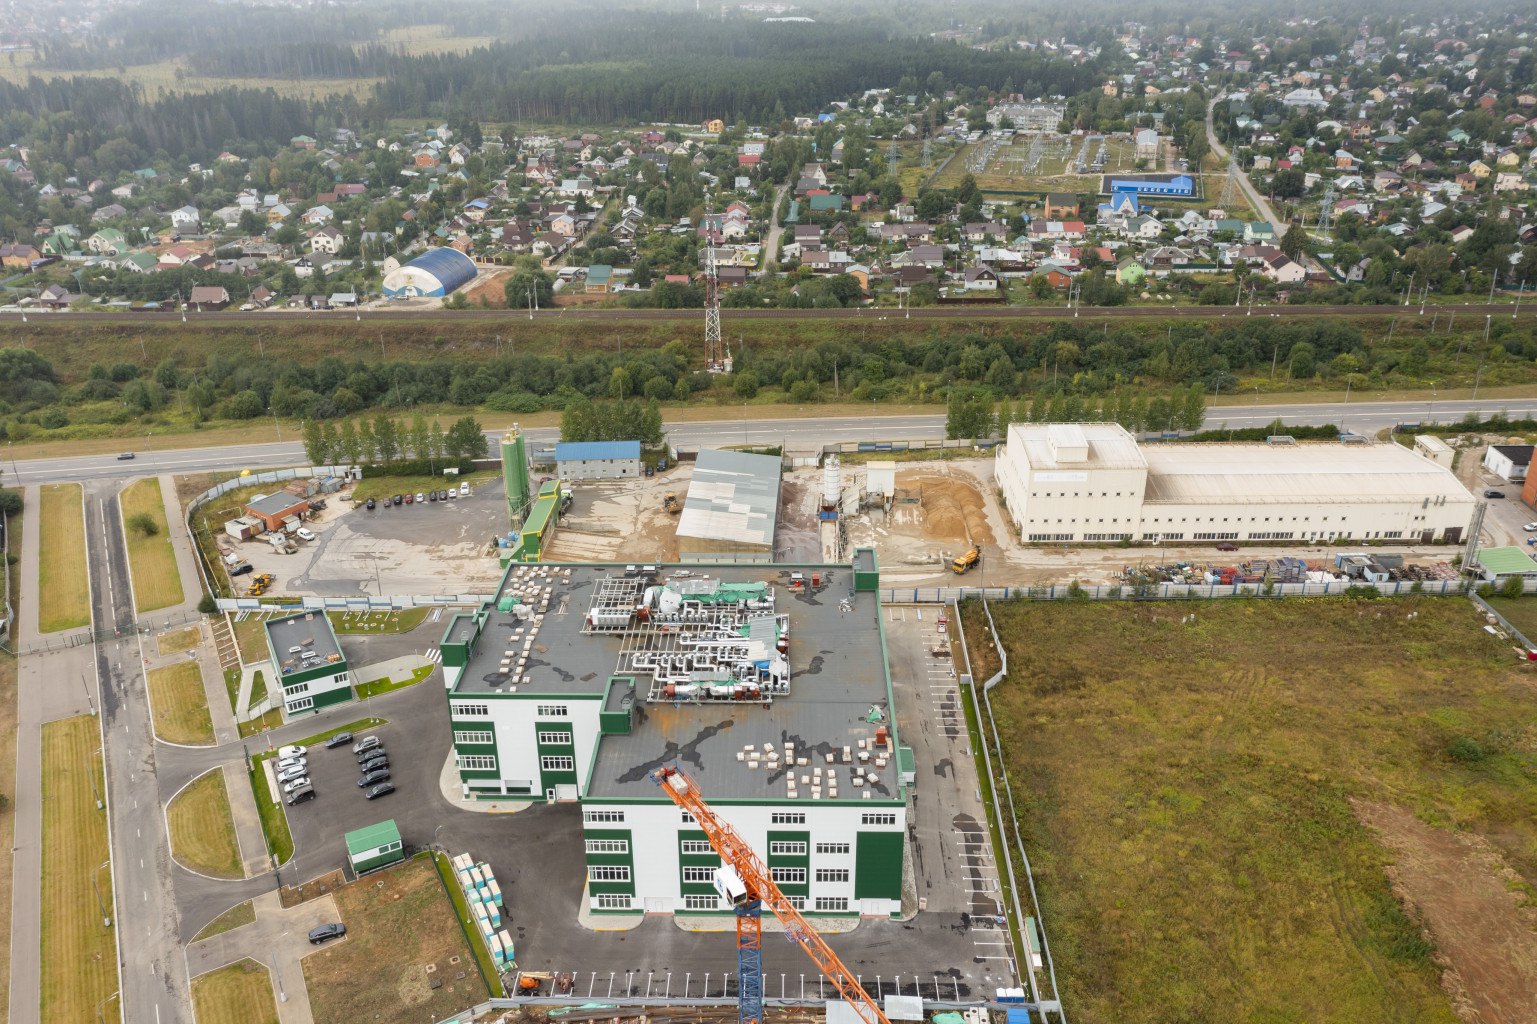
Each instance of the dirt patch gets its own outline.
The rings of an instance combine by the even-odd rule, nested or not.
[[[1462,1020],[1479,1024],[1526,1024],[1537,1019],[1537,911],[1514,886],[1522,879],[1482,837],[1430,827],[1404,807],[1354,800],[1354,810],[1396,857],[1388,872],[1396,893],[1429,934],[1443,969],[1443,985]]]
[[[305,882],[298,887],[285,886],[280,889],[280,903],[282,907],[289,908],[333,892],[345,884],[346,880],[342,870],[338,869]]]
[[[471,306],[478,307],[498,309],[507,307],[505,293],[506,277],[511,271],[505,270],[484,271],[476,281],[463,290],[463,294]]]
[[[547,553],[549,560],[588,561],[676,560],[678,548],[676,530],[679,517],[663,510],[663,495],[674,492],[681,501],[687,493],[692,467],[684,464],[649,478],[578,482],[572,483],[573,507],[561,520]]]

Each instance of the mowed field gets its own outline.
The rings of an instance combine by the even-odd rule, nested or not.
[[[235,831],[224,770],[216,768],[195,779],[173,798],[166,811],[172,854],[186,867],[208,876],[237,879],[245,876]]]
[[[279,1020],[271,976],[267,968],[253,960],[245,959],[194,978],[191,984],[194,1007],[199,1024],[278,1024]]]
[[[103,790],[98,719],[88,714],[45,724],[42,733],[42,843],[41,1018],[44,1022],[95,1021],[99,1004],[118,989],[114,930],[105,926],[93,882],[110,916],[113,908],[112,875],[107,866],[109,855],[105,810],[97,810],[95,794]]]
[[[81,486],[77,484],[49,484],[40,487],[40,507],[35,527],[40,530],[39,631],[46,633],[82,626],[89,623],[89,585],[85,567],[86,551]]]
[[[1451,964],[1446,986],[1478,1021],[1537,1021],[1537,916],[1531,897],[1537,878],[1537,680],[1461,599],[1386,601],[1340,599],[1104,604],[1081,602],[994,604],[993,611],[1008,650],[1010,675],[992,694],[1063,997],[1078,1024],[1164,1024],[1171,1021],[1324,1022],[1455,1022],[1436,954]],[[978,613],[965,618],[973,654],[986,647]]]
[[[136,610],[143,613],[179,604],[183,598],[183,591],[170,536],[159,479],[152,477],[139,480],[120,494],[121,515],[126,534]],[[133,527],[132,522],[138,515],[148,515],[158,529],[148,536]]]
[[[153,726],[156,736],[167,742],[186,745],[211,745],[215,739],[199,662],[183,661],[149,670],[147,677],[153,712]]]

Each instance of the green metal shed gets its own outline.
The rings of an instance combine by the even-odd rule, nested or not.
[[[344,834],[350,863],[355,873],[360,874],[404,860],[403,846],[398,828],[392,819]]]

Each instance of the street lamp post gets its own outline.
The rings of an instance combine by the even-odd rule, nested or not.
[[[100,893],[96,878],[102,868],[108,867],[111,861],[105,861],[92,872],[91,882],[100,911],[102,915],[104,929],[109,929],[112,925],[111,917],[106,908]]]

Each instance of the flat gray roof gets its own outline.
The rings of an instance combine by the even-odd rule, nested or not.
[[[490,608],[481,638],[453,692],[460,694],[506,691],[522,657],[519,694],[603,695],[611,676],[623,674],[636,678],[632,732],[601,737],[587,795],[593,797],[647,797],[658,793],[646,773],[659,765],[677,761],[720,799],[787,799],[788,785],[783,753],[786,743],[811,762],[796,768],[798,799],[811,800],[813,786],[821,787],[821,799],[832,799],[832,779],[836,779],[836,800],[897,799],[899,788],[894,746],[884,767],[876,766],[873,745],[878,724],[893,732],[890,688],[875,593],[854,593],[851,566],[716,565],[658,566],[657,581],[714,579],[726,583],[768,583],[775,596],[774,613],[788,617],[789,692],[773,694],[769,707],[758,701],[688,703],[646,700],[653,680],[645,673],[618,671],[627,635],[622,632],[583,632],[587,614],[602,580],[625,577],[625,566],[563,565],[510,566],[498,595],[519,590],[530,610],[524,617]],[[820,577],[815,591],[789,587],[791,571]],[[748,744],[763,754],[769,743],[781,758],[771,770],[765,757],[746,758]],[[606,710],[617,710],[628,689],[617,686],[607,693]],[[877,777],[856,788],[851,781],[855,770]],[[880,711],[879,722],[867,722],[873,707]],[[852,764],[843,762],[843,747],[849,747]],[[860,762],[861,740],[871,756]]]
[[[676,532],[679,536],[721,541],[735,541],[772,547],[774,541],[781,473],[780,457],[704,448],[698,454]]]
[[[279,672],[287,668],[300,669],[301,653],[290,653],[292,648],[299,647],[316,654],[324,664],[333,656],[342,661],[338,642],[324,611],[313,610],[279,618],[268,619],[265,624],[275,654],[279,662]]]

